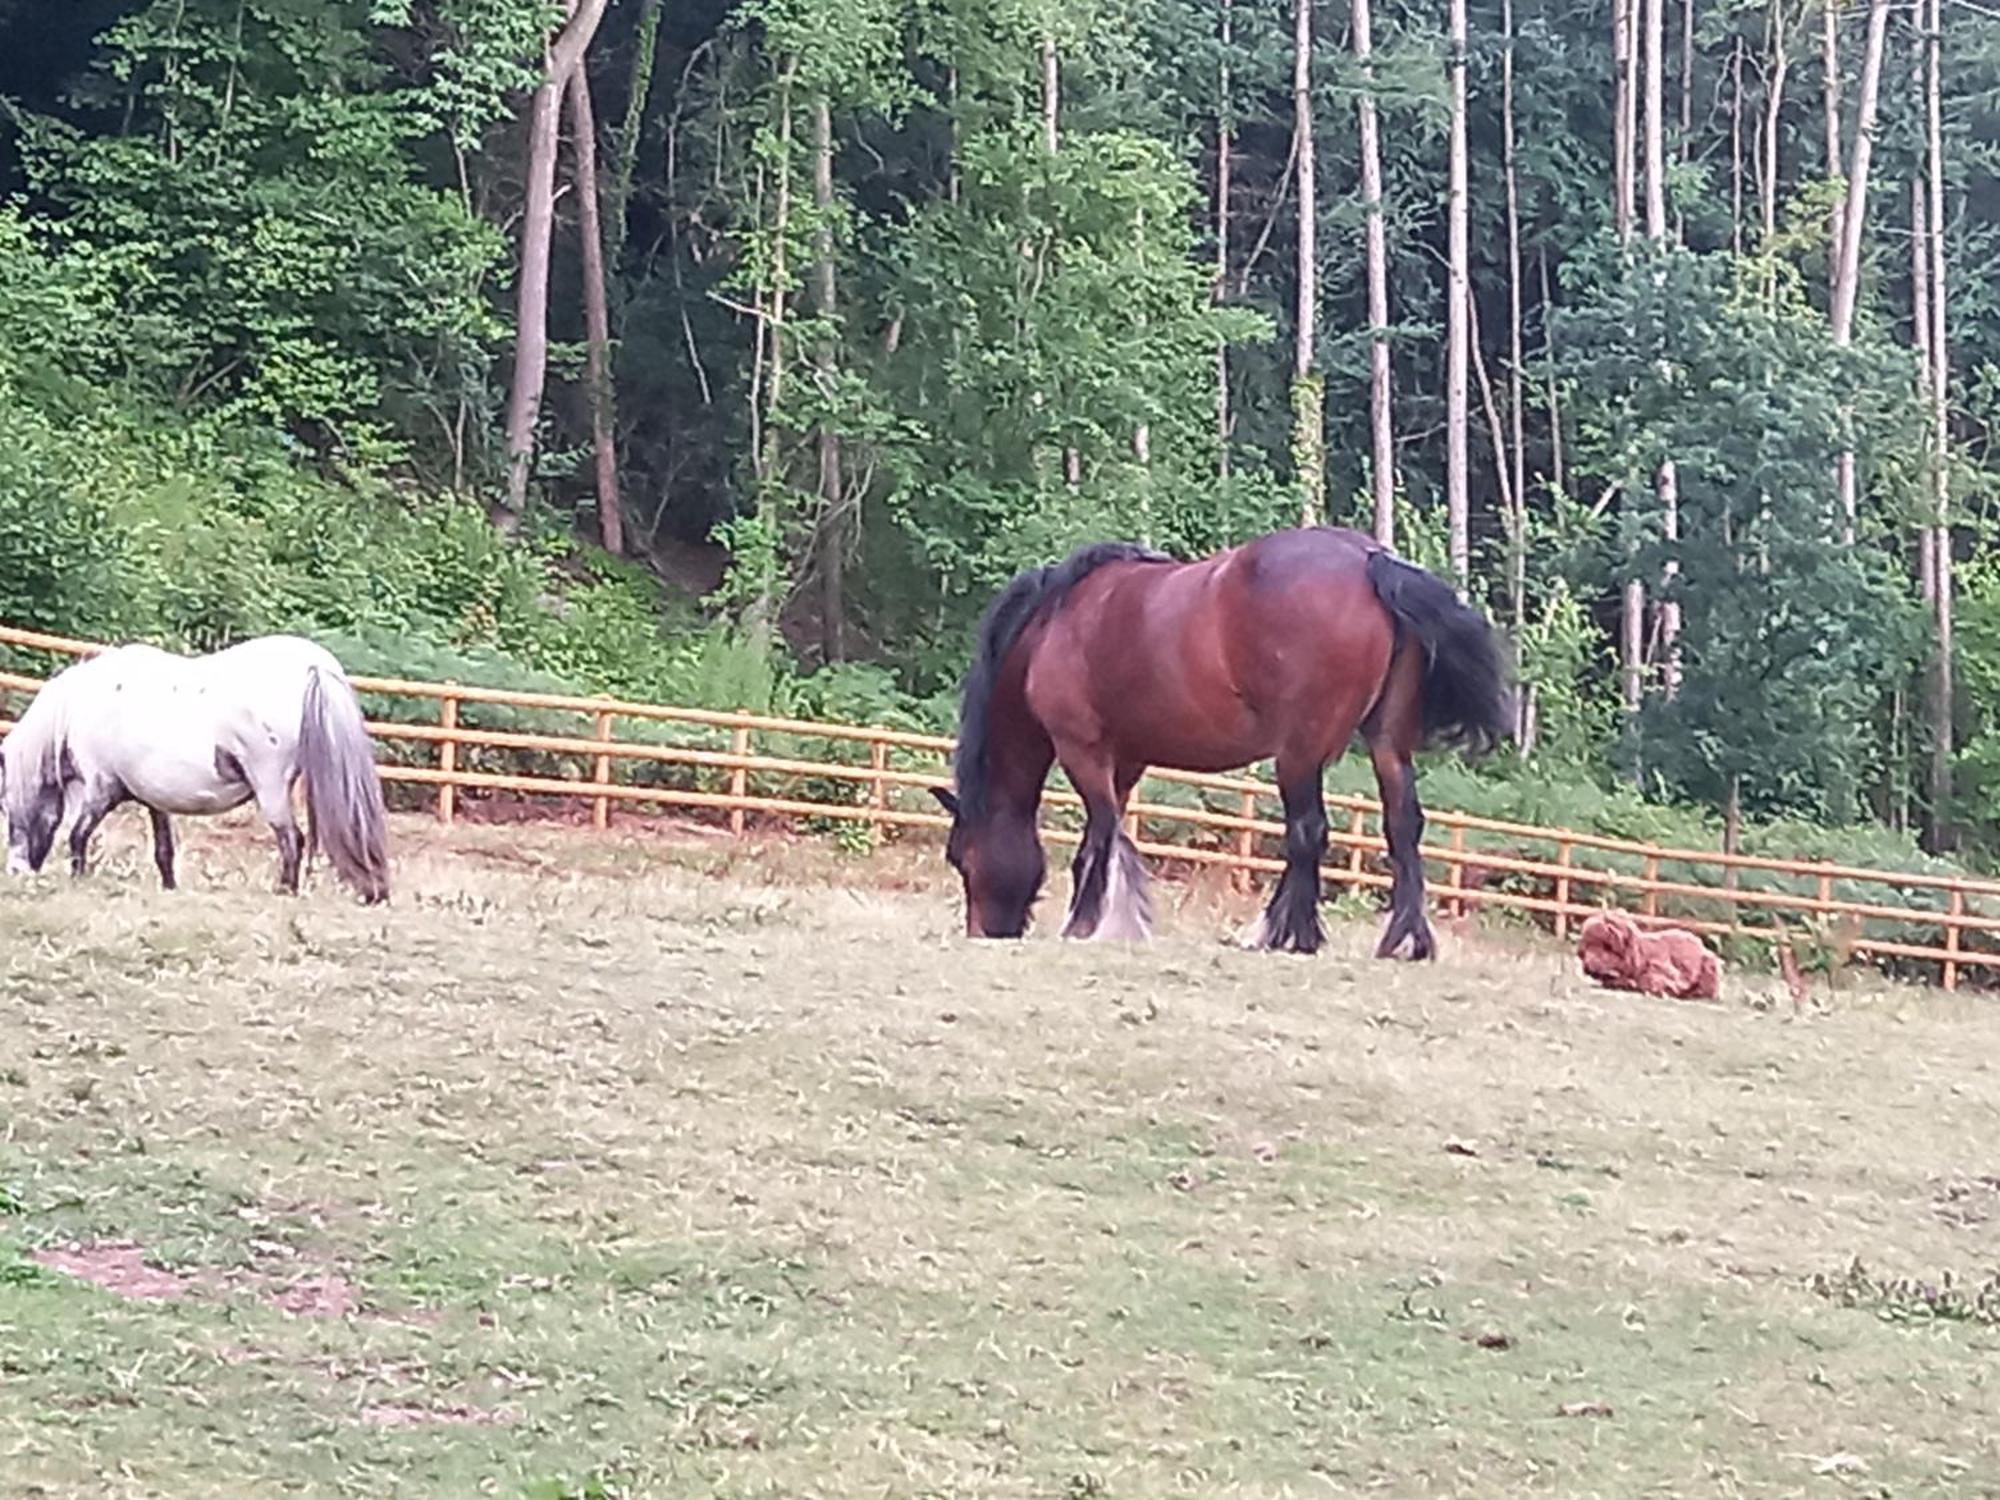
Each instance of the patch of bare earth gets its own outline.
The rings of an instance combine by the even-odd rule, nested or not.
[[[128,1300],[165,1301],[178,1300],[192,1290],[191,1278],[146,1262],[144,1246],[128,1241],[92,1241],[34,1251],[30,1258],[45,1268],[69,1275]]]

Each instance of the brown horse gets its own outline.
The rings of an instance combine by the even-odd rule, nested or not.
[[[1478,754],[1509,733],[1509,688],[1493,627],[1439,579],[1348,529],[1281,531],[1200,561],[1182,564],[1130,543],[1092,544],[1055,565],[1019,574],[988,607],[963,693],[953,792],[935,793],[953,819],[946,855],[965,884],[970,935],[1020,937],[1046,871],[1035,818],[1049,768],[1058,760],[1086,805],[1087,825],[1075,861],[1066,937],[1144,938],[1151,924],[1142,865],[1120,824],[1128,797],[1148,765],[1217,773],[1274,756],[1286,823],[1286,871],[1245,945],[1310,953],[1321,945],[1319,865],[1328,840],[1321,773],[1359,730],[1369,745],[1380,789],[1393,874],[1390,915],[1376,955],[1432,956],[1419,845],[1424,824],[1411,757],[1422,744],[1459,743]]]

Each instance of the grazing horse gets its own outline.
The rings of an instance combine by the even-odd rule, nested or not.
[[[1284,875],[1243,945],[1311,953],[1321,945],[1319,866],[1328,840],[1321,771],[1361,732],[1377,773],[1393,872],[1390,913],[1376,956],[1433,956],[1419,845],[1424,824],[1411,757],[1422,744],[1459,743],[1478,754],[1509,733],[1510,695],[1496,633],[1443,582],[1352,530],[1317,528],[1276,532],[1203,560],[1183,564],[1129,543],[1089,545],[1058,564],[1019,574],[988,607],[963,693],[953,790],[934,793],[953,818],[946,856],[964,880],[969,935],[1020,937],[1046,871],[1035,818],[1050,765],[1059,761],[1087,809],[1064,936],[1143,939],[1151,926],[1143,866],[1120,825],[1127,799],[1148,766],[1218,773],[1274,756],[1286,827]]]
[[[281,890],[297,893],[302,860],[316,843],[324,848],[337,871],[370,903],[387,899],[388,887],[384,802],[363,713],[339,662],[323,648],[299,637],[267,635],[207,656],[180,657],[143,644],[123,646],[74,664],[50,678],[0,746],[0,806],[7,820],[9,873],[36,873],[46,860],[66,810],[75,810],[69,836],[72,874],[83,875],[89,839],[107,813],[131,800],[150,812],[156,864],[165,888],[174,888],[174,846],[169,814],[221,814],[253,798],[277,838]],[[310,839],[302,838],[293,814],[291,788],[304,777]]]

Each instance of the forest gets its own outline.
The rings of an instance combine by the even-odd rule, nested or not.
[[[1458,582],[1505,630],[1523,687],[1517,745],[1434,799],[1619,831],[1847,853],[1922,845],[1983,859],[2000,843],[2000,545],[1992,526],[2000,395],[2000,11],[1976,0],[1441,0],[0,0],[0,621],[95,637],[143,636],[197,650],[270,629],[316,634],[353,668],[947,726],[977,614],[1006,578],[1091,539],[1132,538],[1190,557],[1287,524],[1350,524]]]

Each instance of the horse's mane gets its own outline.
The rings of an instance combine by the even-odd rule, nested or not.
[[[955,788],[962,816],[976,819],[985,809],[990,773],[988,756],[992,699],[1008,656],[1028,627],[1068,596],[1086,578],[1107,564],[1126,561],[1168,562],[1166,555],[1134,543],[1105,542],[1085,545],[1060,562],[1018,573],[989,605],[979,626],[975,656],[963,686],[958,737],[954,758]]]

